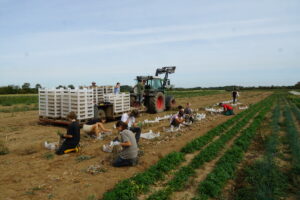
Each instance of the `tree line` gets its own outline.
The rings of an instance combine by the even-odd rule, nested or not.
[[[169,89],[170,90],[175,90],[173,91],[180,90],[221,90],[232,91],[233,89],[242,90],[255,90],[259,89],[263,90],[282,89],[300,89],[300,81],[295,84],[296,85],[290,86],[273,86],[275,85],[269,86],[252,86],[248,87],[232,85],[228,86],[210,87],[203,87],[183,88],[177,87]],[[30,83],[26,82],[21,86],[16,85],[12,85],[4,86],[0,87],[0,94],[31,94],[38,93],[38,89],[43,87],[42,86],[42,85],[38,83],[33,86],[35,87],[32,87]],[[132,87],[128,85],[121,85],[121,92],[130,92],[132,89]],[[57,89],[61,88],[68,89],[66,88],[75,89],[74,85],[71,84],[67,86],[61,85],[56,86]]]
[[[20,86],[18,85],[12,85],[4,86],[0,87],[0,94],[33,94],[38,93],[38,89],[43,87],[42,86],[42,85],[38,83],[36,84],[32,87],[30,83],[26,82]],[[57,89],[61,88],[65,88],[75,89],[74,85],[71,84],[71,85],[66,86],[60,85],[56,87]]]

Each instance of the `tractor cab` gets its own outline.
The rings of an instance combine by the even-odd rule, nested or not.
[[[175,104],[175,99],[171,96],[165,96],[165,90],[166,88],[170,88],[170,80],[168,79],[168,75],[175,72],[176,67],[175,66],[171,67],[165,67],[157,69],[156,72],[155,76],[137,76],[136,80],[136,84],[131,93],[131,105],[134,107],[140,106],[141,102],[136,101],[141,98],[138,97],[138,86],[142,81],[144,84],[144,89],[143,100],[142,104],[146,107],[149,112],[153,113],[162,112],[162,111],[171,109]],[[165,74],[164,78],[159,77],[160,74]]]
[[[140,82],[144,82],[144,85],[145,93],[157,92],[158,91],[164,92],[163,84],[163,80],[159,77],[151,76],[137,76],[136,81],[136,85]],[[135,93],[137,93],[136,87],[134,87]]]

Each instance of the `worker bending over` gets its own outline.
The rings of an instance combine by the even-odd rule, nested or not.
[[[224,111],[223,110],[223,114],[227,116],[232,115],[234,115],[233,109],[230,105],[221,103],[218,104],[220,105],[218,106],[223,107]]]
[[[90,119],[87,123],[83,125],[83,131],[89,135],[94,137],[99,138],[102,131],[103,132],[112,132],[112,130],[110,129],[106,129],[103,124],[106,122],[106,118],[102,117],[98,118],[96,118]]]

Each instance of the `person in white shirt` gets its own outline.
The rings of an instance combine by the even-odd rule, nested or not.
[[[127,124],[129,130],[130,130],[134,133],[135,133],[136,142],[138,143],[140,138],[141,130],[141,128],[137,126],[136,122],[136,118],[138,115],[139,114],[137,110],[132,110],[132,111],[128,113],[124,113],[121,118],[121,121]]]

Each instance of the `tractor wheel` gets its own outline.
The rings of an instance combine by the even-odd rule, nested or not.
[[[95,114],[95,118],[106,118],[106,114],[104,110],[102,109],[98,109]]]
[[[148,110],[152,113],[156,113],[163,112],[165,109],[165,97],[163,93],[159,92],[158,92],[155,97],[151,97],[150,99],[149,106]]]
[[[173,109],[176,105],[176,101],[174,97],[172,96],[166,96],[165,102],[166,108],[166,110],[170,110]]]

